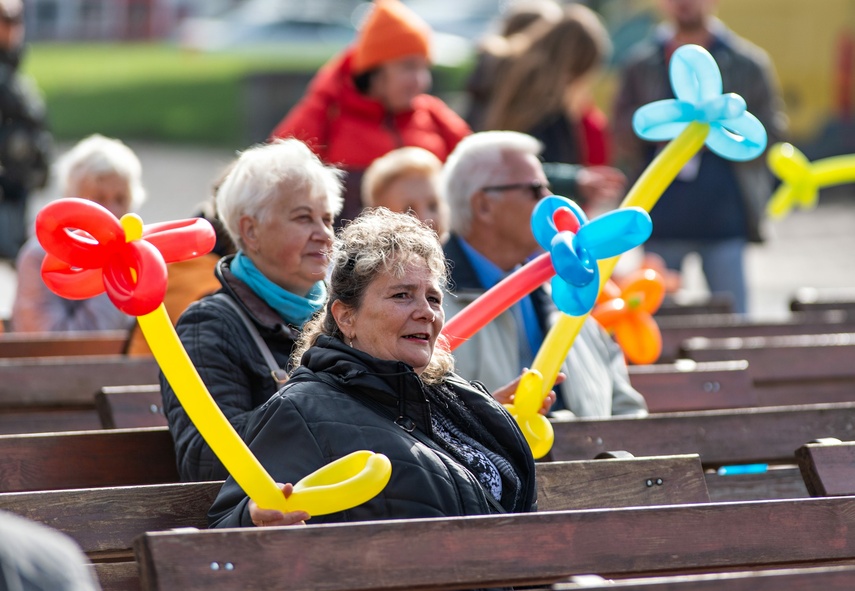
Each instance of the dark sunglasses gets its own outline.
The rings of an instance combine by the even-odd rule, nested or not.
[[[546,195],[551,194],[551,190],[549,184],[538,181],[527,183],[519,183],[503,185],[483,187],[481,190],[486,192],[491,191],[528,190],[531,192],[531,196],[533,200],[538,201]]]

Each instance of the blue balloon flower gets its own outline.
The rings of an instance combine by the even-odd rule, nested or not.
[[[761,122],[746,109],[746,103],[742,97],[734,93],[722,94],[722,81],[719,69],[713,57],[702,47],[695,45],[685,45],[678,48],[671,57],[669,72],[671,85],[677,99],[660,100],[643,106],[636,111],[633,118],[633,129],[638,136],[649,141],[668,141],[680,134],[689,123],[697,121],[710,124],[710,131],[705,143],[710,150],[724,158],[737,161],[751,160],[761,155],[767,144],[767,133]]]
[[[594,305],[599,294],[600,280],[598,260],[617,256],[643,243],[651,235],[652,223],[648,213],[641,208],[631,207],[614,210],[600,216],[589,222],[585,214],[577,204],[566,198],[552,195],[543,199],[536,205],[531,218],[531,227],[536,240],[550,255],[556,274],[552,281],[552,296],[557,308],[568,315],[581,316],[588,313]]]

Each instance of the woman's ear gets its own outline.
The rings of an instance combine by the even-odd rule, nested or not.
[[[258,228],[256,220],[254,217],[247,215],[242,215],[239,221],[239,230],[242,241],[246,248],[250,252],[258,252]]]
[[[345,304],[340,300],[334,300],[330,306],[330,310],[337,325],[347,339],[353,339],[353,325],[355,317],[354,310],[353,308]]]

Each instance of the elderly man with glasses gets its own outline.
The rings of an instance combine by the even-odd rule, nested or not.
[[[528,135],[507,131],[490,131],[473,134],[461,141],[448,158],[443,170],[443,188],[450,204],[452,233],[445,245],[446,256],[452,266],[450,292],[444,301],[447,319],[451,317],[538,252],[539,247],[531,231],[529,220],[536,201],[551,193],[539,156],[542,147],[539,141]],[[630,384],[622,352],[596,321],[590,318],[585,323],[562,368],[568,379],[556,386],[557,399],[551,411],[573,414],[578,417],[605,417],[615,415],[644,415],[647,411],[644,399]],[[455,365],[460,374],[482,382],[491,390],[513,381],[525,366],[529,368],[557,313],[545,285],[504,313],[455,350]]]

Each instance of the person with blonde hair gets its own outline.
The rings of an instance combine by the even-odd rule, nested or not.
[[[52,332],[98,330],[129,329],[135,319],[119,311],[106,294],[82,300],[70,300],[57,295],[48,289],[41,277],[41,264],[47,254],[33,235],[21,249],[17,257],[18,283],[11,318],[12,330],[18,332]],[[140,162],[135,153],[121,141],[95,134],[82,140],[60,158],[55,167],[61,196],[87,199],[103,206],[117,217],[136,211],[145,199]]]
[[[188,354],[216,403],[239,434],[243,436],[250,413],[269,399],[286,381],[292,349],[304,323],[323,307],[327,298],[326,276],[333,237],[333,219],[341,209],[341,170],[324,164],[305,144],[293,138],[255,146],[244,151],[229,169],[216,192],[216,211],[238,251],[219,260],[215,272],[222,289],[191,304],[180,318],[175,328]],[[161,373],[160,382],[165,412],[174,441],[180,477],[185,481],[224,479],[227,472],[191,421],[166,378]]]
[[[367,211],[340,230],[334,246],[328,301],[321,314],[307,324],[294,355],[299,364],[286,385],[249,419],[244,436],[251,450],[287,496],[298,479],[356,450],[367,449],[386,455],[392,464],[390,481],[375,498],[345,511],[312,517],[312,524],[366,520],[439,517],[533,511],[536,503],[534,464],[530,449],[514,420],[484,387],[452,372],[454,360],[439,336],[445,320],[442,302],[448,268],[435,232],[414,217],[378,208]],[[227,479],[208,514],[211,527],[292,525],[309,518],[303,511],[285,512],[260,509],[231,477]]]
[[[605,115],[595,106],[592,95],[592,86],[611,50],[608,34],[596,13],[582,5],[573,4],[564,7],[561,18],[556,21],[541,20],[524,31],[527,42],[519,44],[503,62],[501,80],[497,83],[486,111],[485,129],[518,131],[533,136],[543,143],[543,162],[582,165],[575,172],[575,186],[571,197],[581,201],[582,206],[614,206],[625,186],[625,176],[610,165],[609,132]]]
[[[431,152],[417,147],[404,147],[392,151],[374,161],[367,169],[362,181],[362,202],[365,207],[385,207],[392,211],[402,213],[412,212],[417,218],[429,224],[443,240],[448,231],[449,216],[448,205],[439,190],[438,182],[443,163]]]

